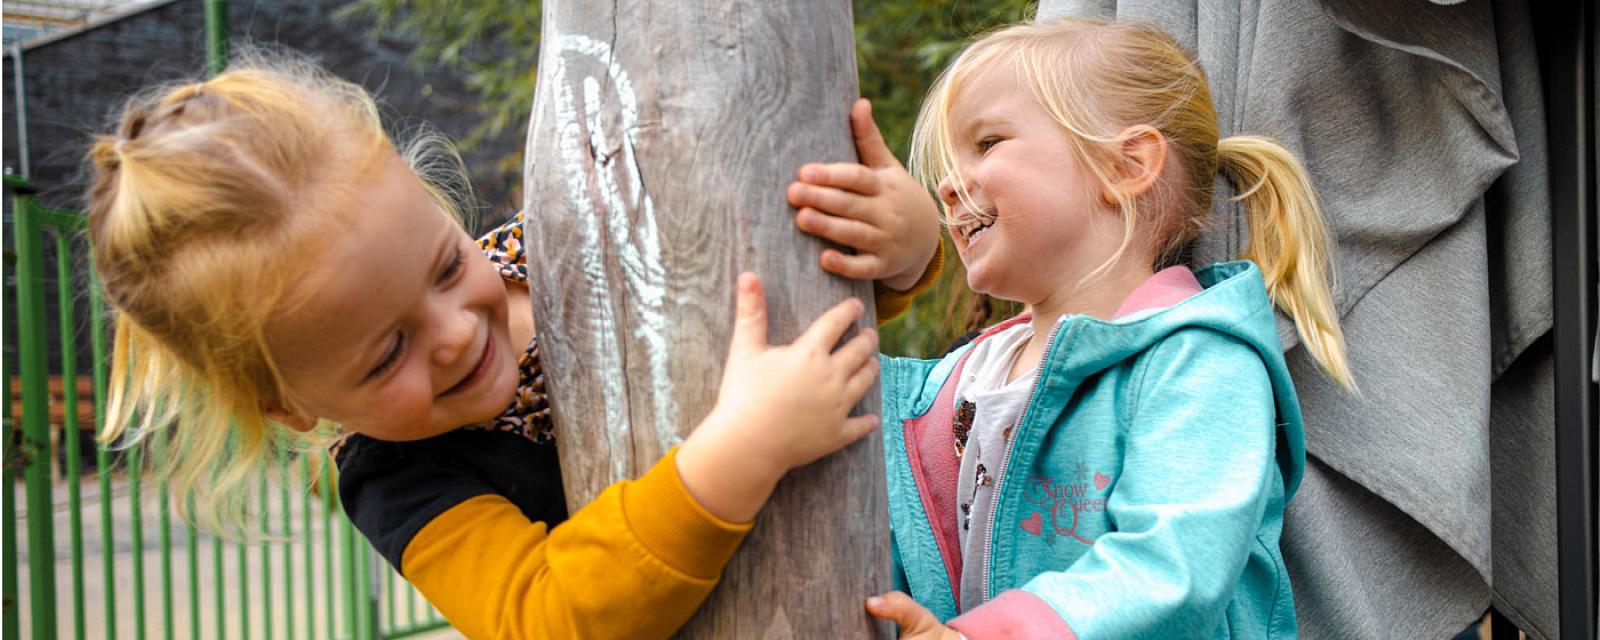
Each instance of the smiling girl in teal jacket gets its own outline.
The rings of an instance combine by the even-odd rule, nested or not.
[[[918,120],[913,146],[914,171],[937,189],[970,286],[978,292],[1028,304],[1030,313],[1001,324],[940,361],[885,359],[883,412],[897,586],[904,591],[868,601],[873,614],[899,622],[908,637],[1025,638],[1294,638],[1296,631],[1292,591],[1279,547],[1285,508],[1305,465],[1301,416],[1277,332],[1275,306],[1293,318],[1302,341],[1330,377],[1353,389],[1329,289],[1327,235],[1306,173],[1290,153],[1264,137],[1218,138],[1216,116],[1201,68],[1172,38],[1152,26],[1068,20],[1015,26],[984,37],[965,50],[935,84]],[[1177,260],[1210,212],[1213,182],[1219,174],[1238,184],[1252,234],[1245,259],[1192,271]]]

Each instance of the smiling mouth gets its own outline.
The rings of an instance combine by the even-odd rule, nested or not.
[[[953,230],[961,236],[966,243],[970,244],[995,224],[997,217],[993,211],[985,211],[979,213],[969,214],[962,224],[956,226]]]
[[[470,372],[455,385],[440,394],[441,397],[452,395],[470,387],[484,377],[491,360],[494,337],[491,331],[486,338],[484,348],[480,353],[478,362]]]

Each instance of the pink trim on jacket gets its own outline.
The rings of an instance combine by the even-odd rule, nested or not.
[[[1183,266],[1172,266],[1155,273],[1139,285],[1122,303],[1112,317],[1116,318],[1142,311],[1173,306],[1203,290],[1191,270]]]
[[[1003,592],[987,603],[949,621],[948,626],[960,633],[968,640],[1077,640],[1076,632],[1057,613],[1054,609],[1037,595],[1018,589],[1011,589]]]
[[[955,457],[952,424],[956,384],[945,384],[928,412],[903,423],[909,465],[938,547],[949,575],[953,593],[959,611],[959,583],[962,561],[958,527],[960,520],[956,497],[959,471],[959,460]],[[974,342],[1027,320],[1029,315],[1024,314],[999,324],[980,335]],[[970,355],[970,349],[953,368],[948,380],[958,380]]]

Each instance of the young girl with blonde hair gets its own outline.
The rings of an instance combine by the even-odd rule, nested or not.
[[[1275,307],[1292,318],[1304,344],[1329,377],[1353,390],[1330,289],[1329,240],[1307,173],[1289,152],[1265,137],[1221,138],[1205,75],[1191,54],[1150,25],[1064,20],[1008,27],[978,40],[961,53],[932,87],[913,134],[913,171],[936,189],[973,291],[1027,304],[1030,313],[1005,321],[940,361],[886,360],[883,374],[885,434],[897,586],[904,591],[869,600],[867,608],[917,638],[1293,638],[1296,634],[1293,596],[1279,547],[1285,504],[1294,494],[1304,463],[1301,414],[1276,331]],[[1212,210],[1213,183],[1220,175],[1235,184],[1251,231],[1244,260],[1192,270],[1178,262]]]
[[[158,472],[201,524],[212,530],[239,530],[259,471],[301,452],[321,452],[338,433],[339,489],[346,512],[383,555],[468,637],[664,637],[682,624],[705,597],[781,475],[868,434],[878,418],[847,414],[877,376],[876,335],[869,330],[832,349],[864,307],[851,299],[828,311],[790,346],[768,345],[761,283],[747,273],[739,279],[735,331],[717,404],[688,438],[641,478],[616,484],[568,518],[543,390],[518,219],[475,243],[462,229],[434,170],[460,161],[394,147],[367,92],[303,62],[256,60],[203,82],[157,88],[129,102],[116,133],[99,138],[89,155],[95,174],[87,215],[95,265],[117,318],[106,439],[159,444]],[[867,250],[881,259],[858,275],[910,284],[925,265],[938,225],[897,227],[896,251]],[[907,294],[885,293],[885,302],[898,305]]]

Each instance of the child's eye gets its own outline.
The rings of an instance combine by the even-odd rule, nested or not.
[[[460,249],[458,248],[451,259],[444,267],[436,281],[437,286],[448,282],[460,272],[464,261]]]
[[[993,136],[980,139],[976,144],[979,151],[985,153],[988,151],[1001,141],[1001,138]]]
[[[371,370],[367,376],[369,380],[380,375],[389,369],[398,360],[404,345],[404,334],[400,333],[396,333],[395,339],[378,364]]]

